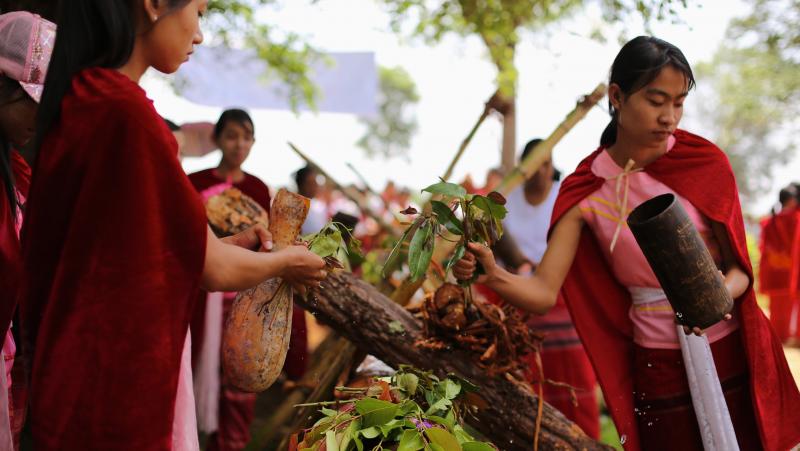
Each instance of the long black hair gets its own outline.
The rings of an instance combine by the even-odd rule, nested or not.
[[[60,2],[57,15],[58,32],[48,69],[45,85],[38,112],[34,151],[38,152],[44,136],[59,118],[62,100],[69,90],[74,76],[83,69],[92,67],[119,68],[129,60],[134,48],[137,24],[137,15],[134,9],[137,2],[133,0],[72,0]],[[170,8],[176,8],[189,2],[191,0],[164,0]]]
[[[639,36],[626,43],[619,52],[614,61],[610,72],[609,85],[614,84],[618,85],[625,96],[629,96],[653,81],[664,67],[671,66],[683,73],[688,81],[688,89],[692,89],[695,85],[695,80],[691,67],[680,49],[666,41],[650,36]],[[616,143],[617,131],[617,112],[609,100],[609,112],[611,119],[601,137],[600,144],[606,148]]]
[[[18,208],[20,208],[19,201],[15,189],[15,183],[11,161],[11,156],[12,148],[11,143],[4,133],[0,132],[0,175],[3,185],[3,190],[9,204],[12,216],[16,221]],[[18,82],[4,75],[0,75],[0,106],[4,106],[24,99],[28,96]]]

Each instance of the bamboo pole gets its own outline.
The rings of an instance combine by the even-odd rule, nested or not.
[[[497,190],[504,195],[509,193],[525,181],[527,177],[536,172],[551,155],[554,147],[574,126],[584,118],[591,108],[605,96],[606,90],[605,84],[600,83],[593,92],[583,97],[576,106],[546,139],[539,143],[523,161],[503,179]]]
[[[459,148],[442,177],[442,179],[446,181],[451,177],[455,167],[463,155],[467,147],[484,121],[488,116],[490,112],[490,108],[487,105],[467,136],[463,140]]]
[[[363,212],[374,220],[388,233],[394,235],[396,234],[396,230],[381,217],[369,208],[365,199],[356,195],[349,189],[341,184],[332,177],[320,166],[291,142],[287,142],[288,146],[299,156],[318,171],[349,199],[355,203]]]

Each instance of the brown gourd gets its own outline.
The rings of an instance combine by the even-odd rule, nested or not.
[[[223,369],[229,381],[243,391],[258,392],[265,390],[278,378],[283,367],[289,344],[293,303],[292,287],[279,278],[273,278],[237,295],[223,331]],[[275,251],[295,243],[307,215],[310,203],[308,198],[281,189],[273,201],[269,221],[269,229],[272,235]]]

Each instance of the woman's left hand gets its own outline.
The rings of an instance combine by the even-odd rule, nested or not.
[[[691,327],[684,325],[683,328],[686,335],[692,334],[692,333],[698,336],[702,336],[704,334],[704,330],[698,327]],[[718,273],[725,287],[729,294],[733,295],[730,288],[726,282],[726,277],[723,271],[719,270]],[[729,313],[723,316],[723,320],[726,321],[730,320],[733,316]]]
[[[702,336],[705,332],[705,330],[701,329],[702,328],[696,326],[691,328],[688,326],[684,325],[683,328],[685,334],[688,335],[693,334],[697,336]],[[729,313],[725,315],[724,314],[723,321],[727,321],[731,319],[732,315]]]

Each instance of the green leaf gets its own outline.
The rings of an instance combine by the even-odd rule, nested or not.
[[[483,211],[491,218],[501,219],[500,220],[504,219],[507,214],[507,210],[504,206],[500,205],[488,198],[483,196],[475,196],[471,203],[479,209]]]
[[[347,451],[350,444],[354,442],[357,436],[359,430],[361,429],[360,424],[361,424],[359,419],[351,421],[346,430],[341,442],[340,447],[340,451]]]
[[[459,442],[462,446],[466,443],[470,442],[474,442],[475,439],[468,433],[466,431],[461,425],[456,424],[452,429],[455,436]]]
[[[480,391],[480,387],[479,387],[468,380],[451,373],[447,375],[447,378],[452,379],[458,382],[461,386],[463,393],[470,392],[476,392]]]
[[[404,420],[394,419],[383,425],[379,426],[383,436],[385,437],[389,437],[392,431],[396,429],[401,429],[404,425]]]
[[[461,444],[463,451],[498,451],[494,447],[484,442],[470,441],[472,442],[466,442]]]
[[[325,439],[326,447],[327,451],[339,451],[338,443],[337,442],[335,432],[334,430],[328,430],[325,435]]]
[[[331,409],[323,407],[320,411],[327,417],[332,417],[337,415],[338,413],[338,411]]]
[[[431,443],[424,449],[428,450],[433,451],[445,451],[444,447],[435,443]]]
[[[317,236],[311,244],[309,250],[313,253],[323,258],[334,255],[336,254],[341,243],[336,241],[331,235],[325,235],[323,236]]]
[[[396,376],[396,385],[404,391],[409,395],[412,396],[416,394],[419,382],[419,378],[417,375],[410,373],[403,373]]]
[[[454,419],[450,419],[439,416],[433,415],[427,415],[428,419],[449,429],[453,429],[455,425]]]
[[[425,434],[432,444],[441,446],[444,451],[462,451],[461,447],[455,437],[449,432],[443,429],[436,428],[425,429]]]
[[[372,398],[364,398],[355,403],[356,410],[363,416],[362,423],[363,427],[368,428],[372,426],[377,426],[385,424],[392,420],[398,411],[399,405],[393,403]]]
[[[374,426],[373,426],[360,430],[360,433],[364,438],[369,439],[373,439],[381,435],[381,431],[378,427]]]
[[[413,413],[417,413],[421,412],[421,408],[417,403],[412,400],[406,400],[401,404],[397,415],[402,416],[407,416]]]
[[[453,380],[453,379],[448,378],[441,382],[437,386],[437,392],[445,396],[446,398],[451,400],[456,398],[461,392],[461,386],[459,382]]]
[[[410,243],[408,258],[411,280],[416,281],[426,273],[431,261],[433,251],[434,243],[433,225],[431,220],[426,220],[421,227],[414,235]]]
[[[424,192],[428,192],[432,194],[438,194],[452,197],[460,199],[464,199],[467,194],[466,190],[461,186],[456,184],[445,182],[441,182],[432,185],[422,190]]]
[[[430,406],[426,413],[429,415],[437,412],[442,411],[449,409],[452,405],[452,401],[446,398],[440,398],[430,405]]]
[[[461,258],[463,258],[466,252],[466,245],[461,242],[456,248],[454,253],[448,261],[447,261],[445,269],[446,272],[450,270]]]
[[[363,451],[364,449],[363,443],[358,436],[359,435],[354,435],[353,440],[353,441],[356,445],[357,450],[359,451]]]
[[[424,448],[424,443],[421,435],[418,431],[414,430],[405,430],[402,435],[400,439],[399,444],[397,451],[416,451],[420,450]]]
[[[458,235],[463,235],[463,228],[460,220],[455,215],[448,205],[440,201],[434,200],[430,202],[433,211],[439,219],[439,223],[444,225],[451,233]]]
[[[425,218],[420,215],[403,234],[401,237],[393,247],[383,266],[381,272],[384,277],[391,275],[386,273],[387,268],[393,271],[395,268],[399,267],[402,253],[402,246],[406,241],[410,235],[414,234],[419,228]]]

